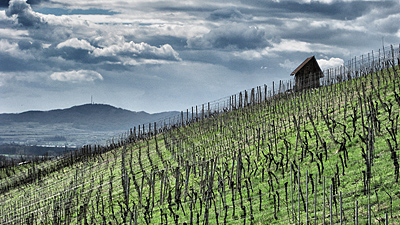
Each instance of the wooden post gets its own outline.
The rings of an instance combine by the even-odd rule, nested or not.
[[[342,215],[342,194],[340,190],[339,194],[340,204],[340,224],[342,225],[343,218]]]
[[[308,169],[306,172],[306,210],[305,208],[306,212],[306,223],[307,225],[309,221],[308,210]]]
[[[388,225],[388,215],[389,214],[385,213],[385,225]]]
[[[211,102],[208,102],[208,116],[209,118],[211,114],[210,103]]]
[[[137,207],[135,204],[134,209],[135,216],[134,219],[134,225],[137,225]]]
[[[218,171],[218,183],[219,199],[219,215],[221,212],[221,202],[222,196],[221,187],[222,183],[221,176],[221,168],[219,167],[217,167]]]
[[[323,225],[325,225],[325,176],[323,176]]]
[[[267,94],[268,90],[267,85],[264,85],[264,101],[267,101]]]
[[[291,164],[291,201],[292,211],[291,209],[292,214],[292,218],[293,222],[295,221],[294,214],[293,198],[293,164]]]
[[[151,123],[149,123],[149,128],[148,133],[150,138],[151,132]]]
[[[163,205],[163,188],[164,182],[165,170],[160,171],[162,172],[161,176],[160,187],[160,205]]]
[[[368,204],[368,225],[371,225],[371,206],[372,205]]]
[[[315,186],[314,191],[315,191],[314,206],[314,210],[315,224],[317,224],[317,182],[318,184],[317,178],[317,174],[315,174]]]
[[[330,224],[332,225],[333,223],[332,208],[333,195],[332,192],[332,185],[330,185]]]
[[[142,203],[142,199],[143,189],[143,185],[145,177],[144,178],[145,174],[143,172],[142,178],[140,191],[139,196],[139,204],[141,207]]]
[[[298,167],[298,208],[299,214],[298,216],[299,224],[301,224],[301,211],[300,213],[301,207],[301,198],[300,194],[301,196],[300,190],[301,192],[300,178],[301,176],[299,166]]]
[[[272,95],[273,97],[275,93],[274,80],[273,82],[273,90]]]
[[[355,210],[355,225],[358,225],[358,201],[356,201]]]
[[[204,104],[202,104],[202,118],[203,120],[205,116],[204,115]]]
[[[183,111],[181,111],[181,125],[183,128],[184,124],[184,120]]]

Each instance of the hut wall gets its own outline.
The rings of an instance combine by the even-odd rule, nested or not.
[[[295,77],[296,89],[300,90],[308,88],[316,88],[320,86],[320,81],[321,73],[319,67],[315,61],[311,61],[305,65],[301,70],[296,73]]]

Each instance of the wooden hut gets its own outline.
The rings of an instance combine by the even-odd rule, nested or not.
[[[317,61],[314,56],[308,58],[301,64],[289,75],[293,76],[295,76],[295,85],[294,90],[297,91],[310,88],[316,88],[320,86],[320,78],[324,77],[323,73],[319,66]]]

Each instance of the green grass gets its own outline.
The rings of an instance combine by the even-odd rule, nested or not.
[[[318,224],[330,222],[330,186],[337,184],[335,196],[336,203],[332,204],[332,221],[337,224],[340,219],[340,192],[342,197],[342,215],[346,223],[354,223],[356,200],[358,204],[358,220],[361,225],[368,222],[368,204],[371,208],[371,221],[375,223],[382,222],[387,212],[390,224],[399,224],[400,208],[400,190],[396,181],[395,169],[388,143],[393,146],[400,145],[398,116],[400,111],[398,71],[383,69],[349,81],[289,95],[283,95],[265,102],[210,117],[183,127],[179,127],[123,147],[117,148],[97,156],[89,157],[70,166],[64,166],[39,180],[15,186],[0,195],[0,224],[7,224],[80,224],[121,224],[136,220],[138,224],[165,224],[167,219],[168,223],[189,224],[192,217],[194,224],[205,222],[208,209],[208,224],[236,224],[240,223],[257,224],[298,224],[300,202],[300,219],[304,224],[307,218],[305,207],[308,189],[308,217],[312,224],[316,219]],[[61,161],[54,160],[34,165],[30,164],[15,168],[16,174],[2,179],[0,187],[18,180],[40,169],[47,169]],[[364,174],[367,169],[362,152],[373,148],[370,185],[370,191],[364,191]],[[128,177],[130,181],[127,206],[124,186]],[[300,181],[301,191],[299,199],[298,170],[300,169]],[[368,116],[365,109],[375,113]],[[320,140],[326,144],[325,150]],[[306,174],[310,175],[306,184]]]

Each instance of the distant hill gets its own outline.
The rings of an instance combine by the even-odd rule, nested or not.
[[[90,143],[103,143],[113,137],[118,136],[132,128],[139,125],[155,122],[175,116],[180,112],[164,112],[152,114],[143,111],[137,112],[131,111],[104,104],[86,104],[64,109],[59,109],[47,111],[30,111],[14,114],[0,114],[0,144],[5,144],[14,143],[22,145],[62,146],[66,145],[71,146],[79,146]],[[0,154],[5,153],[0,151]]]
[[[126,130],[138,125],[157,121],[164,118],[172,117],[180,112],[174,111],[151,114],[143,111],[136,112],[104,104],[85,104],[83,105],[75,106],[65,109],[59,109],[47,111],[31,111],[15,114],[0,114],[0,126],[11,125],[17,123],[37,123],[41,125],[62,124],[66,123],[71,124],[74,128],[83,130],[98,131]]]

